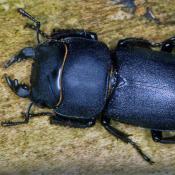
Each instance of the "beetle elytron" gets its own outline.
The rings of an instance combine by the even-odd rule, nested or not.
[[[150,129],[152,134],[153,140],[162,143],[175,143],[174,137],[163,137],[161,132],[166,131],[175,130],[175,57],[172,53],[175,43],[175,36],[161,43],[153,43],[144,39],[136,38],[129,38],[119,41],[116,48],[112,53],[104,43],[98,41],[96,33],[82,30],[53,30],[50,36],[40,30],[40,23],[36,19],[20,8],[18,12],[33,21],[36,24],[27,26],[36,31],[38,44],[35,48],[29,47],[24,48],[17,54],[8,61],[5,65],[6,68],[17,62],[30,58],[32,58],[34,62],[32,66],[31,81],[31,87],[25,84],[19,83],[18,80],[12,80],[9,76],[5,75],[6,82],[16,95],[24,98],[28,98],[32,101],[27,110],[24,121],[6,121],[1,123],[2,126],[11,126],[28,123],[30,118],[37,116],[46,115],[50,116],[51,124],[59,124],[68,126],[81,128],[90,127],[94,125],[99,114],[101,114],[101,123],[110,133],[121,140],[126,143],[130,143],[145,160],[151,164],[153,162],[149,157],[145,155],[137,144],[130,139],[128,135],[113,127],[110,123],[111,119],[130,124]],[[53,109],[53,112],[44,112],[35,114],[30,112],[31,108],[33,104],[42,107]],[[155,51],[151,49],[154,47],[161,47],[161,51]],[[40,43],[40,35],[46,39],[45,42]]]

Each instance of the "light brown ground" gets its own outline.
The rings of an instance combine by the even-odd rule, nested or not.
[[[133,135],[132,137],[142,148],[146,153],[152,157],[156,164],[151,166],[144,162],[131,146],[123,143],[107,133],[98,122],[95,127],[88,129],[75,129],[58,126],[51,126],[48,121],[48,117],[42,117],[30,121],[29,125],[24,125],[8,128],[0,127],[0,175],[7,174],[19,174],[23,175],[34,174],[43,174],[74,175],[85,174],[89,175],[94,174],[105,175],[124,174],[155,174],[175,174],[175,145],[163,145],[154,143],[150,136],[149,130],[139,128],[126,125],[116,125],[120,128]],[[0,0],[0,83],[0,120],[16,118],[14,119],[20,119],[20,112],[24,111],[29,102],[27,99],[21,99],[14,95],[7,86],[3,78],[3,74],[7,73],[25,82],[29,82],[29,78],[31,65],[31,61],[27,61],[13,66],[6,70],[3,67],[4,62],[21,48],[27,46],[33,46],[35,43],[35,37],[34,32],[22,28],[27,21],[15,12],[16,7],[23,7],[29,12],[36,16],[42,23],[42,29],[49,33],[53,27],[68,28],[83,28],[97,32],[99,39],[105,42],[111,47],[115,46],[118,40],[127,37],[143,37],[155,41],[161,41],[175,34],[175,26],[170,22],[174,20],[175,14],[175,0],[159,0],[149,1],[148,6],[152,7],[159,18],[168,24],[158,26],[147,21],[138,14],[134,17],[122,11],[120,6],[112,5],[108,0],[90,0],[86,1],[76,0],[38,0],[34,1],[26,0]],[[37,107],[34,111],[38,111]]]

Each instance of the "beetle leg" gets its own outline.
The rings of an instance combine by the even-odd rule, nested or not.
[[[87,119],[70,118],[67,117],[66,119],[66,117],[59,114],[55,114],[57,115],[51,117],[50,119],[50,123],[53,124],[58,125],[67,126],[75,128],[82,128],[93,127],[91,126],[95,125],[96,120],[95,118]]]
[[[28,107],[27,111],[24,116],[25,117],[24,120],[20,121],[7,121],[1,122],[1,126],[8,127],[9,126],[13,126],[23,124],[27,124],[29,122],[30,116],[30,111],[33,104],[34,103],[30,103],[30,105]]]
[[[21,97],[25,98],[30,96],[30,91],[29,87],[25,84],[20,84],[17,79],[12,80],[9,76],[5,75],[4,76],[6,81],[8,85],[14,93],[20,97]]]
[[[96,40],[94,41],[98,40],[97,34],[93,32],[88,31],[81,29],[53,29],[52,34],[51,32],[50,38],[53,39],[59,40],[69,37],[77,37],[84,38],[92,40]]]
[[[152,137],[155,142],[163,143],[168,144],[174,144],[175,142],[175,136],[169,137],[163,137],[162,132],[163,131],[151,130]]]
[[[163,44],[161,43],[157,43],[151,42],[145,39],[139,38],[125,38],[127,39],[123,39],[118,42],[117,49],[120,49],[128,47],[132,48],[134,47],[138,47],[151,49],[151,47],[159,47]]]
[[[167,52],[172,52],[174,47],[175,47],[175,36],[171,38],[164,41],[162,46],[161,50]]]
[[[7,68],[13,64],[17,62],[21,62],[21,61],[26,59],[29,58],[33,58],[34,60],[35,54],[34,48],[30,47],[25,47],[27,48],[23,48],[17,55],[13,56],[10,60],[5,63],[4,68]]]
[[[139,146],[133,141],[132,142],[132,138],[131,140],[128,135],[117,129],[112,126],[111,127],[110,120],[110,119],[104,115],[103,117],[102,115],[102,119],[101,122],[105,129],[111,134],[117,138],[118,138],[123,141],[123,142],[128,144],[128,143],[132,145],[135,150],[139,153],[144,160],[151,164],[155,163],[144,153],[143,152]]]

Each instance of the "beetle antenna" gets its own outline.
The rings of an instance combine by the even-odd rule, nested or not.
[[[24,28],[28,28],[33,30],[36,31],[37,31],[37,27],[35,25],[31,24],[29,24],[27,23],[24,27]],[[38,31],[41,36],[45,38],[49,39],[49,35],[44,32],[43,31],[39,29]]]
[[[5,127],[9,126],[13,126],[23,124],[27,124],[29,122],[30,116],[30,111],[33,105],[33,102],[31,102],[28,107],[26,113],[24,113],[24,117],[25,117],[23,121],[7,121],[1,122],[1,126],[5,126]]]
[[[39,34],[40,32],[39,33],[40,29],[40,25],[41,25],[39,21],[38,21],[32,16],[23,9],[22,8],[18,8],[17,10],[22,16],[26,17],[35,23],[36,27],[37,41],[39,44],[40,42],[39,38]]]

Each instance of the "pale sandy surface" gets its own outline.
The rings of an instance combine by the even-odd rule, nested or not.
[[[143,150],[152,157],[156,164],[151,166],[144,162],[131,146],[123,143],[107,133],[98,121],[95,127],[88,129],[75,129],[50,125],[47,117],[41,117],[30,121],[29,125],[18,126],[9,128],[0,127],[0,175],[13,174],[29,175],[37,174],[80,175],[78,174],[86,175],[97,174],[101,175],[132,174],[138,175],[143,174],[175,174],[175,145],[163,145],[154,143],[151,138],[148,130],[125,125],[115,124],[120,128],[133,135],[132,137],[136,142],[140,144]],[[97,32],[100,39],[105,42],[111,47],[115,46],[116,42],[120,39],[128,37],[142,37],[156,41],[161,41],[175,34],[175,27],[171,22],[175,17],[175,0],[159,0],[149,1],[148,6],[152,6],[158,17],[168,24],[158,26],[145,20],[144,18],[140,17],[140,12],[134,17],[122,11],[120,6],[113,6],[109,1],[103,0],[90,0],[86,1],[76,0],[71,1],[69,0],[40,0],[32,1],[26,0],[14,1],[0,0],[0,98],[0,120],[16,118],[20,119],[20,112],[25,110],[29,102],[27,99],[21,99],[14,95],[7,86],[2,76],[6,73],[25,82],[29,82],[29,78],[32,61],[27,61],[13,66],[7,70],[3,69],[2,65],[7,59],[21,48],[27,46],[33,46],[35,43],[35,36],[32,31],[23,29],[26,20],[16,13],[15,9],[18,7],[23,7],[34,15],[38,17],[42,23],[42,29],[49,33],[53,27],[68,28],[83,28]],[[40,109],[36,108],[33,110],[37,111]]]

